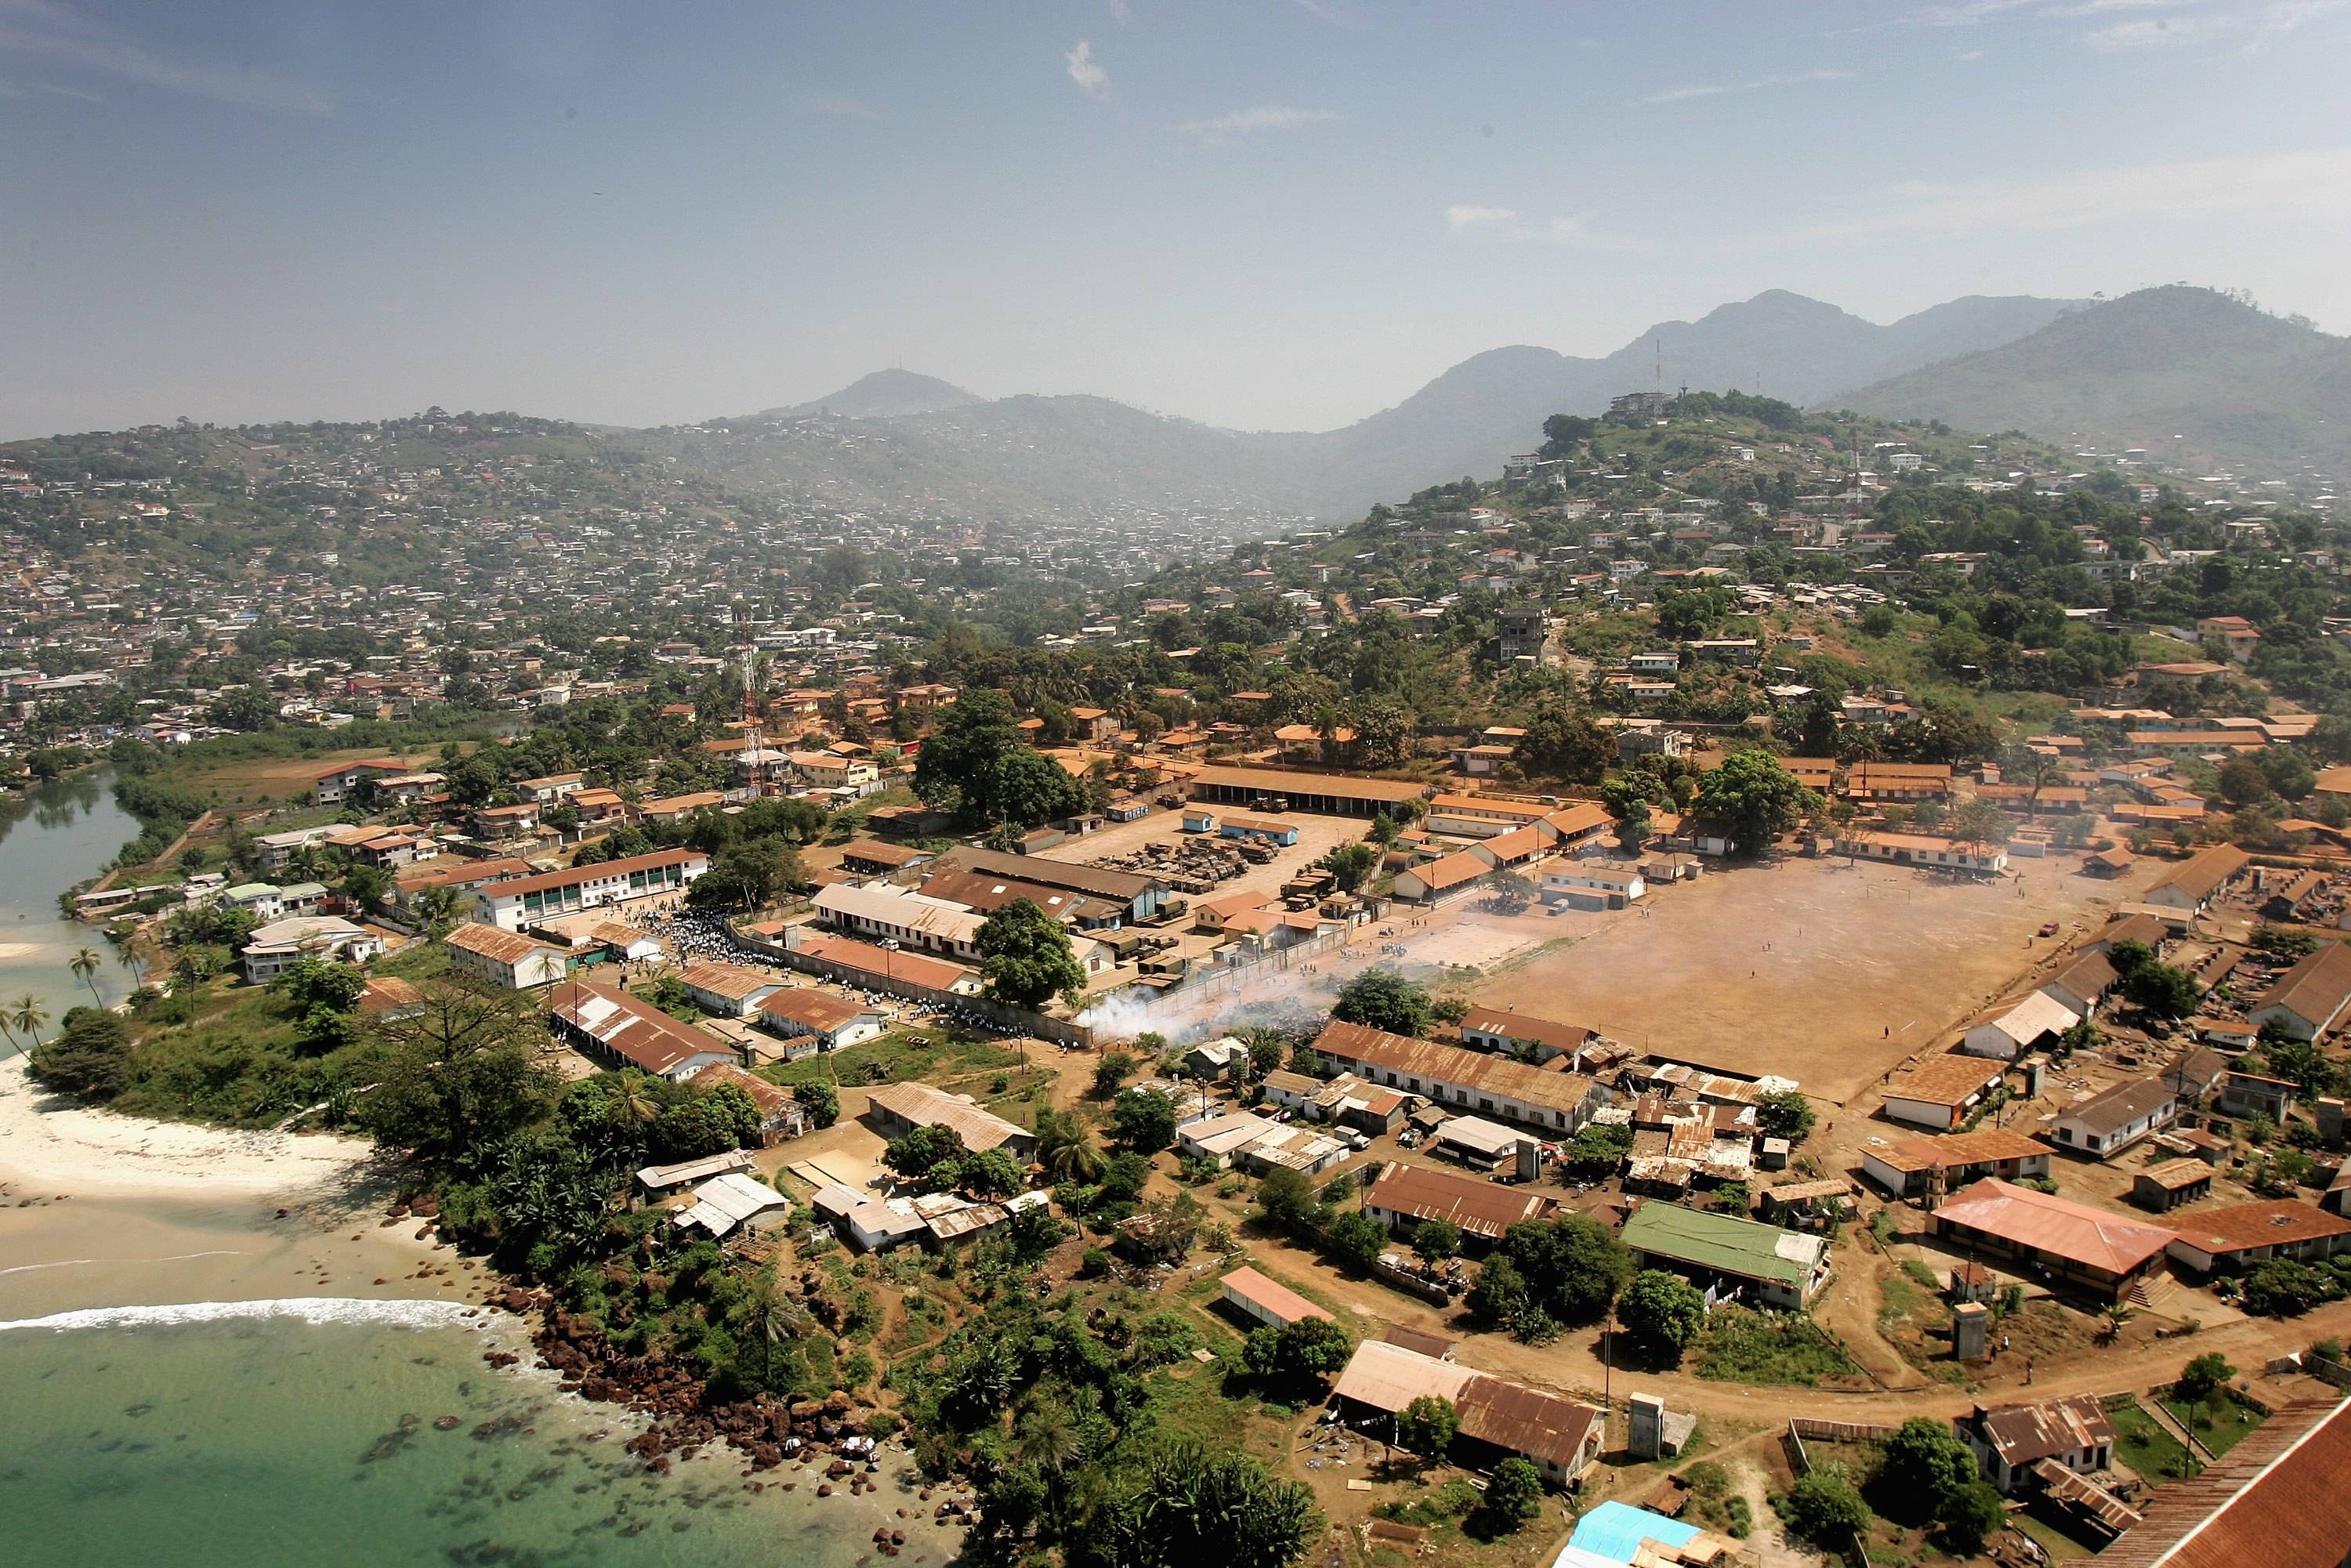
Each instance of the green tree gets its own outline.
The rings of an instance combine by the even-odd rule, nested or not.
[[[989,997],[1011,1006],[1033,1011],[1057,995],[1074,1007],[1082,1000],[1087,978],[1065,928],[1033,902],[1023,896],[998,908],[982,925],[974,942],[981,959],[980,969]]]
[[[23,1034],[37,1046],[40,1044],[40,1031],[50,1020],[51,1016],[35,995],[28,992],[20,997],[7,1014],[7,1024],[12,1030]]]
[[[1125,1090],[1118,1094],[1113,1104],[1111,1121],[1117,1138],[1132,1151],[1147,1155],[1164,1149],[1175,1142],[1176,1109],[1171,1096],[1159,1090]]]
[[[1524,1279],[1532,1301],[1553,1319],[1571,1323],[1598,1321],[1629,1281],[1633,1272],[1631,1254],[1613,1231],[1588,1216],[1573,1215],[1557,1220],[1521,1221],[1508,1228],[1499,1251]]]
[[[2215,1351],[2195,1356],[2185,1364],[2174,1385],[2174,1391],[2182,1401],[2190,1404],[2201,1403],[2235,1376],[2236,1369],[2223,1355]]]
[[[2123,978],[2121,989],[2126,999],[2153,1018],[2168,1020],[2186,1018],[2194,1012],[2200,999],[2193,979],[2186,971],[2156,961],[2138,967]]]
[[[1323,1227],[1323,1246],[1334,1259],[1364,1271],[1374,1267],[1388,1245],[1387,1233],[1378,1221],[1359,1211],[1340,1214]]]
[[[1341,892],[1353,893],[1362,886],[1378,864],[1379,852],[1374,845],[1364,842],[1353,842],[1337,846],[1322,858],[1319,863],[1332,873],[1334,883]]]
[[[1634,1343],[1662,1360],[1676,1364],[1704,1330],[1706,1300],[1687,1280],[1667,1271],[1647,1269],[1635,1275],[1616,1303],[1617,1320]]]
[[[1393,967],[1374,966],[1357,974],[1342,987],[1332,1014],[1337,1019],[1414,1038],[1425,1034],[1431,1024],[1431,1000],[1426,987],[1406,978]]]
[[[375,1088],[357,1102],[355,1120],[387,1149],[413,1154],[429,1166],[464,1176],[476,1176],[502,1157],[507,1140],[546,1117],[560,1092],[560,1080],[540,1057],[547,1035],[539,1019],[511,997],[434,988],[417,1011],[377,1029],[385,1051]]]
[[[1764,1136],[1787,1139],[1791,1144],[1799,1143],[1808,1136],[1815,1123],[1815,1114],[1810,1102],[1799,1090],[1768,1091],[1758,1098],[1758,1127]]]
[[[1318,1199],[1311,1181],[1301,1172],[1284,1166],[1269,1170],[1258,1186],[1257,1197],[1259,1218],[1272,1229],[1297,1236],[1311,1235],[1318,1228]]]
[[[1098,1100],[1114,1097],[1139,1068],[1135,1058],[1123,1051],[1113,1051],[1105,1053],[1098,1061],[1092,1076],[1091,1092]]]
[[[1441,1458],[1448,1451],[1461,1427],[1458,1410],[1451,1401],[1440,1396],[1426,1395],[1415,1397],[1395,1418],[1395,1432],[1398,1444],[1412,1452],[1430,1460]]]
[[[1229,1448],[1212,1448],[1195,1438],[1170,1440],[1151,1453],[1139,1479],[1116,1491],[1089,1521],[1079,1555],[1097,1555],[1104,1568],[1196,1568],[1209,1562],[1235,1568],[1286,1568],[1302,1556],[1322,1528],[1310,1488],[1272,1477],[1256,1458]]]
[[[1513,1530],[1537,1515],[1541,1509],[1543,1485],[1540,1471],[1528,1460],[1514,1455],[1499,1461],[1489,1477],[1482,1511],[1505,1530]]]
[[[1823,810],[1821,798],[1796,779],[1770,752],[1752,747],[1732,754],[1701,781],[1694,808],[1698,815],[1719,822],[1743,852],[1752,855],[1763,853],[1806,813]]]
[[[1791,1527],[1817,1546],[1841,1549],[1853,1531],[1866,1529],[1874,1515],[1841,1463],[1830,1462],[1817,1466],[1797,1480],[1785,1496],[1783,1512]]]
[[[983,828],[1008,822],[1027,828],[1083,810],[1084,789],[1060,764],[1031,748],[1019,728],[1011,703],[1002,693],[979,687],[967,690],[941,716],[938,728],[918,754],[914,783],[916,792],[928,802],[954,811],[966,828]]]
[[[1430,1263],[1439,1263],[1460,1255],[1463,1235],[1456,1223],[1441,1218],[1423,1220],[1413,1230],[1413,1249],[1417,1255]]]
[[[792,1092],[793,1098],[801,1107],[813,1126],[822,1128],[833,1125],[839,1118],[840,1103],[837,1091],[832,1084],[820,1082],[794,1085]]]
[[[1541,704],[1529,718],[1525,734],[1515,746],[1516,758],[1527,771],[1578,784],[1597,784],[1618,755],[1614,736],[1594,724],[1589,717],[1561,702],[1552,701]]]
[[[1244,1364],[1254,1375],[1287,1383],[1302,1383],[1324,1378],[1344,1367],[1355,1346],[1346,1330],[1332,1319],[1309,1316],[1278,1327],[1265,1326],[1252,1332],[1244,1344]]]
[[[101,1103],[115,1098],[130,1082],[131,1047],[127,1030],[119,1016],[98,1008],[76,1007],[66,1012],[57,1037],[32,1050],[26,1067],[30,1076],[46,1089]]]
[[[94,1001],[102,1005],[103,1000],[96,988],[94,977],[102,966],[102,960],[95,951],[86,946],[77,950],[69,963],[70,971],[89,988]]]

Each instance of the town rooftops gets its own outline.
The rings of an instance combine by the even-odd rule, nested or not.
[[[518,897],[524,894],[619,876],[624,878],[633,872],[663,869],[707,860],[700,851],[666,850],[636,856],[587,864],[488,883],[481,891],[485,895],[502,900]]]
[[[468,922],[453,928],[443,939],[448,946],[510,967],[522,963],[536,952],[562,952],[547,943],[485,923]]]
[[[2127,1274],[2164,1250],[2174,1238],[2171,1230],[1988,1176],[1952,1197],[1935,1211],[1938,1222],[1956,1225],[2116,1274]]]
[[[1318,774],[1212,765],[1201,768],[1190,780],[1195,787],[1239,790],[1258,790],[1267,795],[1333,797],[1395,803],[1423,799],[1426,787],[1411,781],[1375,779],[1343,774]]]
[[[1626,1221],[1620,1237],[1628,1248],[1725,1273],[1798,1287],[1806,1285],[1828,1247],[1826,1238],[1791,1231],[1755,1220],[1661,1202],[1646,1202]]]
[[[2100,1568],[2339,1568],[2351,1531],[2351,1490],[2343,1481],[2351,1471],[2351,1398],[2301,1401],[2283,1406],[2199,1475],[2164,1483],[2144,1507],[2142,1519],[2096,1557]]]
[[[2200,1210],[2164,1221],[2188,1246],[2206,1254],[2223,1255],[2262,1247],[2290,1246],[2351,1233],[2351,1220],[2297,1200],[2284,1199],[2241,1204]]]
[[[1473,1006],[1463,1018],[1461,1027],[1465,1031],[1476,1031],[1516,1041],[1526,1041],[1568,1052],[1576,1051],[1597,1038],[1597,1031],[1589,1028],[1484,1006]]]
[[[812,1034],[828,1034],[841,1028],[869,1010],[863,1006],[811,988],[800,987],[782,988],[762,999],[757,1008],[761,1016],[782,1025],[798,1027]]]
[[[1904,1170],[1949,1169],[2050,1155],[2053,1152],[2050,1146],[2034,1138],[2007,1129],[1989,1128],[1971,1132],[1928,1137],[1907,1137],[1892,1140],[1885,1150],[1871,1150],[1872,1155],[1884,1163]]]
[[[558,986],[549,996],[550,1015],[643,1071],[664,1077],[697,1057],[706,1055],[722,1058],[733,1052],[726,1042],[676,1019],[638,998],[614,988],[574,981]]]
[[[1332,1312],[1250,1267],[1244,1266],[1221,1278],[1219,1285],[1288,1323],[1309,1318],[1332,1320]]]
[[[1013,854],[967,846],[949,852],[937,862],[942,870],[960,869],[1095,895],[1127,905],[1160,885],[1151,877],[1034,856]]]
[[[2165,1103],[2175,1098],[2174,1091],[2163,1078],[2146,1078],[2122,1082],[2058,1113],[2059,1121],[2078,1123],[2085,1131],[2102,1137],[2155,1114]]]
[[[943,1125],[956,1133],[967,1150],[977,1153],[998,1146],[1012,1139],[1028,1137],[1027,1130],[966,1100],[923,1082],[901,1082],[874,1089],[870,1103],[910,1124],[920,1126]]]
[[[1581,1075],[1546,1071],[1499,1055],[1401,1037],[1364,1026],[1332,1020],[1324,1027],[1312,1047],[1322,1060],[1372,1067],[1406,1078],[1417,1077],[1432,1087],[1437,1083],[1467,1088],[1545,1108],[1577,1112],[1589,1101],[1597,1086],[1593,1080]]]
[[[1911,1100],[1931,1104],[1959,1106],[2005,1073],[2003,1064],[1987,1059],[1954,1053],[1928,1058],[1896,1077],[1885,1089],[1885,1098]]]
[[[1336,1384],[1336,1396],[1396,1414],[1420,1396],[1448,1399],[1457,1408],[1462,1436],[1567,1469],[1578,1467],[1583,1445],[1602,1413],[1595,1407],[1494,1377],[1381,1340],[1368,1340],[1360,1344]]]
[[[2275,1008],[2283,1009],[2323,1029],[2331,1024],[2351,1001],[2351,944],[2327,940],[2296,963],[2253,1005],[2253,1012]]]
[[[2199,904],[2241,872],[2252,862],[2249,852],[2232,844],[2218,844],[2202,851],[2150,886],[2143,896],[2151,898],[2157,892],[2168,891]]]
[[[951,990],[957,983],[970,977],[973,971],[964,966],[903,949],[886,949],[863,941],[831,936],[810,936],[804,939],[797,950],[804,956],[847,970],[942,991]]]
[[[684,986],[731,1001],[742,1002],[763,988],[783,984],[778,978],[747,967],[720,961],[705,960],[687,965],[676,977]]]
[[[2079,1395],[2040,1403],[1975,1408],[1974,1422],[1992,1448],[2011,1469],[2041,1459],[2075,1450],[2112,1448],[2117,1435],[2099,1398],[2094,1395]]]
[[[1536,1189],[1506,1186],[1420,1166],[1391,1162],[1366,1192],[1364,1204],[1419,1221],[1443,1218],[1466,1233],[1489,1239],[1499,1239],[1512,1223],[1547,1218],[1560,1207],[1558,1200]]]

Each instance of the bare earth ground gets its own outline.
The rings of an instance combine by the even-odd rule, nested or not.
[[[1275,859],[1265,866],[1249,866],[1243,873],[1219,884],[1207,896],[1215,897],[1243,891],[1262,893],[1269,900],[1278,896],[1280,885],[1337,846],[1362,841],[1369,823],[1360,819],[1291,812],[1280,819],[1301,832],[1298,845],[1278,851]],[[1088,864],[1109,856],[1126,854],[1153,841],[1178,841],[1192,836],[1180,832],[1178,812],[1156,810],[1131,823],[1117,823],[1042,852],[1038,858]]]
[[[1944,1042],[1952,1027],[2081,925],[2101,925],[2105,909],[2135,894],[2137,881],[2100,882],[2074,873],[2071,858],[2024,864],[2022,876],[1996,883],[1956,883],[1924,872],[1793,857],[1773,864],[1710,872],[1694,883],[1658,890],[1631,911],[1559,917],[1583,923],[1580,930],[1533,952],[1500,960],[1473,989],[1474,999],[1589,1026],[1627,1043],[1750,1076],[1771,1072],[1796,1079],[1810,1094],[1841,1103],[1909,1056]],[[2052,919],[2066,927],[2056,939],[2034,939],[2036,927]]]

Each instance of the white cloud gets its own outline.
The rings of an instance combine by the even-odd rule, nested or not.
[[[1768,76],[1742,82],[1725,84],[1693,84],[1665,89],[1644,97],[1638,101],[1650,105],[1664,105],[1715,97],[1731,93],[1853,79],[1853,72],[1832,68],[1821,68],[1808,72]]]
[[[333,103],[314,89],[255,72],[172,59],[153,52],[49,0],[0,0],[0,50],[36,57],[228,105],[314,114],[330,113]]]
[[[1081,39],[1065,55],[1068,75],[1089,96],[1099,98],[1106,96],[1109,85],[1109,74],[1103,67],[1093,59],[1090,41]]]
[[[872,120],[881,118],[872,108],[855,98],[818,94],[805,99],[799,104],[800,111],[809,115],[860,119]]]
[[[1123,26],[1131,23],[1133,16],[1132,9],[1129,0],[1110,0],[1109,10],[1113,20]]]
[[[1961,235],[2008,230],[2047,231],[2084,228],[2114,222],[2188,221],[2249,216],[2287,220],[2351,215],[2351,146],[2158,163],[2011,183],[1896,186],[1880,210],[1862,217],[1818,225],[1806,233],[1813,238],[1924,232]]]
[[[1288,106],[1260,106],[1235,110],[1211,119],[1184,122],[1175,127],[1178,132],[1196,137],[1206,145],[1222,145],[1262,133],[1279,133],[1333,120],[1340,117],[1330,110]]]
[[[1510,225],[1516,222],[1518,214],[1514,210],[1498,207],[1468,204],[1455,204],[1445,210],[1449,230],[1457,233],[1474,228]]]

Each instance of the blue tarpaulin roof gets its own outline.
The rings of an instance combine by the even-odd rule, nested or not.
[[[1617,1563],[1629,1563],[1642,1541],[1652,1540],[1676,1550],[1700,1532],[1699,1527],[1617,1501],[1605,1501],[1583,1515],[1568,1543],[1571,1550]]]

